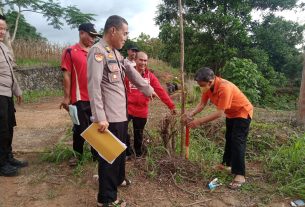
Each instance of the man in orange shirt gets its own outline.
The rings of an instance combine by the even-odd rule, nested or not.
[[[195,79],[202,90],[202,97],[200,102],[195,109],[183,117],[184,121],[188,121],[187,126],[191,128],[195,128],[203,124],[219,118],[225,115],[226,117],[226,132],[225,137],[226,139],[225,148],[222,165],[231,167],[231,172],[234,176],[233,181],[229,184],[229,188],[234,189],[238,189],[245,181],[245,158],[246,142],[250,124],[253,113],[253,106],[244,94],[240,90],[239,88],[232,83],[219,77],[215,76],[212,70],[208,68],[203,68],[196,72]],[[204,109],[207,104],[208,100],[216,106],[217,110],[214,112],[206,116],[192,120],[192,117]]]

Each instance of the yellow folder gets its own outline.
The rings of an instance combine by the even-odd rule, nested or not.
[[[108,129],[103,132],[99,132],[98,129],[98,124],[96,123],[92,123],[81,135],[100,155],[103,159],[105,159],[108,163],[112,164],[117,157],[126,149],[126,145],[122,142],[114,135],[108,130]]]

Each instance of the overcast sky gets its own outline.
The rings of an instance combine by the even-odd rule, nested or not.
[[[108,17],[115,14],[124,17],[127,21],[129,25],[130,38],[134,38],[139,36],[141,32],[148,34],[152,37],[157,37],[159,32],[159,28],[155,24],[154,19],[156,15],[157,6],[161,0],[90,0],[60,0],[62,6],[74,5],[78,8],[85,13],[92,13],[98,15],[94,17],[97,20],[94,23],[97,31],[104,27],[105,22]],[[69,26],[65,26],[62,30],[53,29],[53,27],[48,25],[46,21],[41,15],[33,13],[24,13],[26,20],[32,25],[45,37],[50,41],[56,43],[64,44],[69,43],[74,43],[78,41],[78,33],[77,29],[71,29]]]
[[[160,29],[155,24],[154,19],[156,15],[157,6],[162,0],[90,0],[60,0],[63,6],[74,5],[78,7],[83,13],[92,13],[97,15],[95,18],[97,22],[93,22],[97,31],[104,27],[106,18],[114,14],[122,16],[128,21],[129,25],[130,38],[138,37],[141,32],[148,34],[152,37],[157,37]],[[46,20],[41,15],[32,13],[24,13],[27,21],[32,25],[45,37],[51,42],[63,44],[72,44],[78,41],[78,33],[77,29],[72,29],[68,26],[66,26],[61,30],[57,30],[47,24]],[[298,11],[285,11],[278,14],[283,16],[287,19],[305,24],[305,14],[301,15],[302,12]],[[253,18],[260,19],[260,13],[256,13]],[[301,1],[305,2],[305,0]]]

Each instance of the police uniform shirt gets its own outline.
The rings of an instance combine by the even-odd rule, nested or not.
[[[17,96],[21,96],[22,92],[18,84],[13,72],[13,64],[14,64],[12,56],[9,50],[4,43],[0,42],[0,95],[4,96],[11,97],[14,95]]]
[[[88,89],[93,119],[94,122],[106,121],[111,122],[120,122],[127,121],[127,99],[124,81],[125,73],[130,81],[134,83],[146,96],[151,96],[153,92],[152,88],[131,65],[127,64],[123,67],[123,56],[115,49],[110,49],[105,41],[102,39],[90,48],[88,55],[87,63],[88,85]]]

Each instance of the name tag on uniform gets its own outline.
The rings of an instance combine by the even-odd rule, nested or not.
[[[119,71],[114,71],[116,72],[112,72],[108,74],[109,80],[111,83],[118,82],[120,78],[120,74]]]

